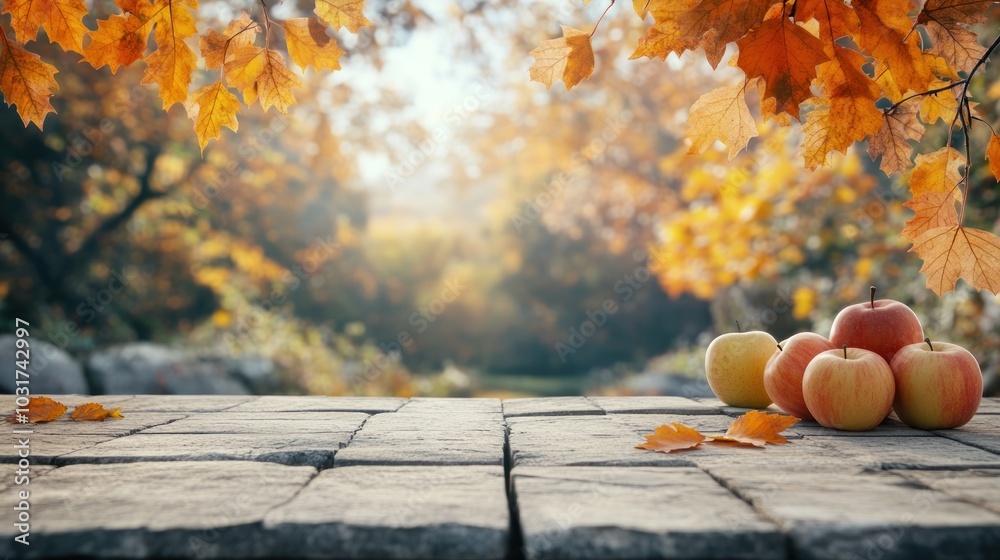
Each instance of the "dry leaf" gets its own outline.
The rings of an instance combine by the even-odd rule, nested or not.
[[[709,439],[696,430],[682,424],[674,422],[669,425],[665,424],[655,428],[654,433],[642,436],[646,439],[646,443],[640,444],[635,448],[667,453],[696,447]]]
[[[743,37],[752,27],[761,22],[775,0],[703,0],[678,18],[683,40],[699,45],[704,48],[708,61],[715,69],[725,53],[726,45]]]
[[[22,416],[26,419],[28,423],[43,423],[52,421],[62,416],[66,412],[67,408],[65,405],[45,396],[36,396],[30,398],[27,410]],[[5,420],[8,422],[15,423],[21,423],[16,410],[13,415]]]
[[[989,166],[991,171],[999,183],[1000,181],[1000,135],[992,134],[990,142],[988,144],[986,152],[986,156],[989,161]]]
[[[108,418],[123,418],[120,407],[108,410],[98,403],[86,403],[75,407],[70,419],[77,421],[103,421]]]
[[[764,447],[766,443],[775,444],[783,444],[789,441],[779,433],[800,421],[797,417],[752,410],[733,421],[725,435],[708,435],[713,441],[734,443],[759,447]]]
[[[57,71],[52,65],[46,63],[36,54],[29,52],[6,36],[0,28],[0,67],[0,90],[7,105],[16,107],[24,125],[32,122],[41,130],[46,115],[54,110],[50,101],[52,90],[59,89],[54,77]]]
[[[953,194],[956,198],[961,196],[958,186],[962,183],[963,177],[959,170],[965,163],[965,158],[954,148],[945,147],[929,154],[922,154],[917,156],[909,184],[910,190],[914,197],[929,192],[943,192]]]
[[[550,88],[557,80],[562,79],[568,90],[591,75],[594,69],[594,56],[589,33],[584,32],[567,26],[562,26],[563,37],[544,41],[539,47],[529,52],[537,60],[529,70],[531,80],[538,81]]]
[[[209,30],[199,38],[199,49],[208,69],[216,69],[220,67],[232,56],[235,51],[241,47],[253,44],[260,30],[259,26],[253,21],[247,13],[243,12],[240,18],[229,23],[224,33],[220,33],[214,30]]]
[[[918,120],[916,111],[904,105],[893,110],[884,112],[880,128],[870,140],[868,151],[873,160],[881,157],[880,168],[888,175],[905,172],[911,165],[911,158],[914,150],[909,140],[921,140],[926,129]]]
[[[224,73],[229,84],[241,90],[244,102],[249,105],[259,99],[264,111],[273,106],[283,113],[287,113],[287,108],[295,102],[291,89],[302,85],[300,79],[289,70],[282,55],[274,50],[250,45],[239,48],[232,58],[224,64]]]
[[[680,25],[677,18],[697,4],[699,0],[635,0],[635,8],[637,13],[641,10],[646,9],[653,15],[654,25],[647,30],[645,35],[640,39],[637,47],[630,57],[630,60],[643,57],[664,59],[671,53],[681,54],[687,49],[693,47],[693,42],[682,38]]]
[[[934,77],[928,68],[921,49],[920,34],[913,32],[913,21],[908,15],[913,6],[910,0],[860,0],[851,4],[859,18],[861,27],[859,36],[860,46],[877,60],[885,64],[891,73],[900,90],[925,91]]]
[[[352,33],[357,33],[360,28],[371,25],[370,21],[363,15],[364,0],[315,0],[315,12],[317,16],[336,30],[345,27]]]
[[[833,56],[835,48],[841,48],[836,44],[836,40],[845,37],[856,38],[860,30],[860,23],[854,10],[842,0],[796,0],[796,21],[805,21],[814,19],[819,23],[820,31],[820,39],[828,55]]]
[[[921,120],[927,124],[933,124],[939,119],[943,119],[946,123],[950,123],[957,114],[958,102],[952,91],[946,90],[934,94],[923,96],[919,105],[919,115]],[[940,80],[930,82],[929,89],[938,89],[949,84]]]
[[[944,227],[957,226],[959,217],[955,197],[951,192],[926,192],[911,199],[904,204],[915,212],[915,216],[907,221],[900,237],[908,241],[912,242],[927,231],[932,229]]]
[[[337,70],[341,68],[339,61],[344,52],[339,46],[326,32],[326,26],[316,19],[312,18],[293,18],[285,21],[286,43],[289,56],[293,63],[304,69],[311,65],[318,70]]]
[[[687,135],[691,142],[690,153],[701,153],[711,145],[715,140],[719,140],[729,148],[729,158],[731,159],[748,144],[750,139],[757,136],[757,129],[745,100],[745,90],[749,85],[721,87],[703,95],[692,105],[688,123],[689,127]]]
[[[44,28],[49,40],[60,45],[64,50],[82,53],[83,38],[89,30],[83,25],[83,19],[88,11],[82,0],[6,0],[3,12],[11,14],[11,26],[18,41],[23,44],[36,39],[40,29]]]
[[[185,103],[185,108],[189,116],[194,121],[200,147],[203,151],[210,139],[218,139],[221,135],[221,129],[225,126],[234,131],[239,130],[236,115],[239,109],[239,99],[219,81],[195,91]]]
[[[986,231],[955,225],[930,229],[915,239],[909,251],[916,253],[925,262],[919,271],[927,276],[927,286],[939,296],[954,290],[959,277],[965,280],[976,290],[986,289],[995,294],[1000,294],[1000,276],[996,273],[1000,268],[1000,237]]]

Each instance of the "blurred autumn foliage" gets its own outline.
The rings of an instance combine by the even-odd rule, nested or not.
[[[38,325],[35,332],[76,354],[123,341],[154,340],[210,353],[268,357],[279,363],[284,391],[332,394],[512,394],[518,392],[638,391],[620,372],[697,374],[697,355],[707,333],[731,329],[736,319],[770,331],[779,339],[802,329],[823,329],[842,305],[860,300],[874,282],[885,296],[913,303],[931,332],[968,345],[988,368],[1000,364],[997,302],[964,286],[940,299],[924,289],[915,260],[898,234],[909,216],[905,182],[886,179],[865,156],[833,154],[828,168],[810,172],[800,156],[801,130],[759,123],[747,150],[730,160],[728,149],[716,143],[697,156],[688,155],[685,122],[698,96],[733,81],[733,68],[711,72],[701,56],[628,63],[615,39],[638,40],[646,31],[640,20],[608,17],[592,47],[600,63],[585,87],[543,89],[526,81],[531,49],[551,35],[568,15],[558,2],[462,1],[452,3],[367,1],[364,12],[374,25],[337,42],[345,52],[335,73],[304,71],[287,114],[257,106],[241,108],[238,133],[227,131],[202,149],[181,104],[164,111],[155,86],[143,85],[143,69],[96,70],[41,38],[29,46],[57,67],[58,92],[43,131],[25,127],[14,109],[0,109],[0,313],[5,326],[18,316]],[[994,179],[977,169],[965,221],[995,231],[998,206]],[[221,32],[236,15],[230,3],[201,2],[203,24]],[[610,302],[617,308],[578,347],[570,340]],[[977,83],[975,97],[996,110],[1000,91]],[[569,17],[592,22],[604,7],[574,5]],[[284,17],[306,14],[312,2],[283,3]],[[944,132],[930,129],[922,142],[936,148],[946,144]],[[427,60],[428,41],[458,55]],[[391,79],[405,65],[418,67],[424,78]],[[427,105],[439,94],[450,101]]]

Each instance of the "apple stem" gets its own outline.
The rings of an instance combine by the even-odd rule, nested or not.
[[[845,344],[841,346],[844,354],[844,358],[845,360],[848,359],[847,354],[847,350],[848,346]]]
[[[874,309],[874,300],[876,293],[877,289],[875,285],[871,286],[870,287],[870,300],[871,308]]]
[[[932,352],[934,351],[933,346],[929,338],[930,337],[925,337],[924,341],[929,347]]]
[[[740,321],[736,321],[737,330],[741,333],[742,332],[741,329],[739,322]]]
[[[779,351],[783,351],[782,345],[778,344],[776,345]]]

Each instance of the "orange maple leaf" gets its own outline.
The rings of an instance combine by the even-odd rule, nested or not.
[[[909,140],[921,140],[926,128],[918,121],[916,110],[903,105],[892,110],[883,112],[881,127],[870,140],[868,151],[873,161],[881,157],[880,169],[888,175],[905,172],[911,165],[911,158],[914,150]]]
[[[925,61],[921,48],[920,33],[913,33],[913,21],[908,15],[913,6],[909,0],[860,0],[851,4],[859,18],[861,27],[859,38],[860,46],[877,60],[883,62],[903,93],[907,90],[925,91],[933,76]]]
[[[41,130],[46,115],[55,111],[50,101],[53,94],[52,90],[59,89],[54,77],[57,72],[55,67],[42,61],[39,56],[26,50],[20,45],[7,37],[6,32],[0,26],[0,90],[7,105],[16,107],[24,125],[32,122]]]
[[[995,294],[1000,294],[1000,277],[997,273],[1000,268],[1000,238],[990,232],[958,225],[934,228],[926,231],[914,240],[909,252],[915,252],[925,262],[919,271],[927,276],[926,285],[939,296],[954,290],[959,277],[965,280],[976,290],[986,289]]]
[[[370,21],[363,15],[364,0],[315,0],[315,12],[317,16],[337,30],[345,26],[351,33],[357,33],[361,27],[370,26]]]
[[[209,30],[199,38],[199,49],[208,69],[216,69],[220,67],[241,47],[253,44],[261,28],[254,22],[247,13],[243,12],[239,18],[229,23],[224,33],[220,33],[214,30]]]
[[[931,43],[930,52],[939,55],[957,70],[968,70],[985,52],[985,48],[978,44],[976,33],[971,30],[968,26],[986,22],[986,11],[996,0],[927,0],[917,17],[917,24],[923,24]]]
[[[776,17],[765,21],[737,42],[740,50],[737,65],[750,78],[762,77],[765,83],[764,99],[774,98],[776,102],[776,112],[786,112],[794,118],[799,119],[799,105],[812,96],[810,89],[811,83],[817,76],[817,66],[829,60],[820,41],[803,28],[783,17]]]
[[[224,73],[229,84],[241,91],[245,103],[250,106],[259,98],[261,105],[265,111],[273,106],[283,113],[287,113],[287,107],[296,102],[291,89],[302,85],[300,79],[289,70],[282,55],[277,51],[252,45],[246,45],[237,49],[232,58],[224,64]]]
[[[45,396],[36,396],[30,398],[27,410],[23,415],[29,423],[43,423],[52,421],[63,415],[67,409],[65,405]],[[8,422],[20,422],[17,412],[5,420]]]
[[[907,221],[900,237],[908,241],[912,242],[927,231],[937,228],[954,226],[958,225],[959,214],[957,209],[955,196],[949,192],[926,192],[915,197],[903,204],[915,212],[914,217]]]
[[[75,421],[103,421],[109,418],[123,418],[120,407],[108,410],[98,403],[87,403],[76,406],[70,418]]]
[[[1000,181],[1000,136],[994,133],[992,135],[986,151],[986,156],[989,161],[989,168],[999,183]]]
[[[710,440],[696,430],[679,423],[674,422],[669,425],[665,424],[655,428],[654,433],[645,435],[646,442],[636,446],[636,448],[666,453],[693,448],[704,442]]]
[[[836,42],[840,38],[847,37],[856,38],[860,30],[860,23],[854,10],[842,0],[796,0],[796,20],[804,22],[814,18],[819,23],[820,33],[820,38],[828,55],[833,55],[835,49],[839,47]]]
[[[591,75],[594,69],[594,54],[591,43],[590,34],[567,26],[562,26],[563,37],[544,41],[541,45],[529,53],[537,60],[529,70],[530,79],[543,83],[550,88],[556,80],[562,79],[568,90]]]
[[[677,19],[682,31],[682,38],[703,47],[711,67],[716,68],[724,55],[727,44],[741,38],[753,27],[762,21],[769,8],[776,3],[776,0],[703,0]]]
[[[35,39],[40,29],[44,28],[49,40],[60,45],[64,50],[82,53],[83,38],[89,30],[83,25],[83,18],[88,12],[83,0],[7,0],[2,12],[11,14],[11,25],[15,35],[22,44]]]
[[[286,45],[290,60],[303,69],[312,66],[318,70],[337,70],[341,68],[339,60],[344,53],[335,40],[328,35],[324,24],[314,18],[293,18],[284,21],[283,26],[285,31]]]
[[[779,433],[797,423],[801,419],[791,416],[764,412],[755,410],[751,410],[733,421],[725,435],[708,435],[715,442],[723,442],[762,447],[766,444],[783,444],[789,441]]]
[[[911,175],[909,185],[911,193],[915,196],[929,192],[941,192],[953,194],[957,198],[961,196],[958,186],[962,183],[963,177],[959,170],[965,163],[965,157],[953,148],[945,147],[928,154],[918,155],[914,162],[915,166]]]
[[[637,47],[630,57],[631,60],[643,57],[664,59],[671,53],[682,54],[685,50],[694,46],[694,42],[682,38],[678,17],[696,5],[700,0],[636,0],[634,7],[641,17],[645,17],[644,9],[653,15],[654,25],[647,30],[645,35],[640,39]]]

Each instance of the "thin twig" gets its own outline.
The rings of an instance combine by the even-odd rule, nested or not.
[[[265,34],[265,48],[269,48],[269,40],[270,22],[271,24],[270,18],[267,12],[267,6],[263,0],[258,0],[262,8],[262,13],[264,18]]]
[[[611,8],[615,5],[616,0],[611,0],[609,4],[600,17],[596,23],[589,37],[593,37],[605,16]]]

